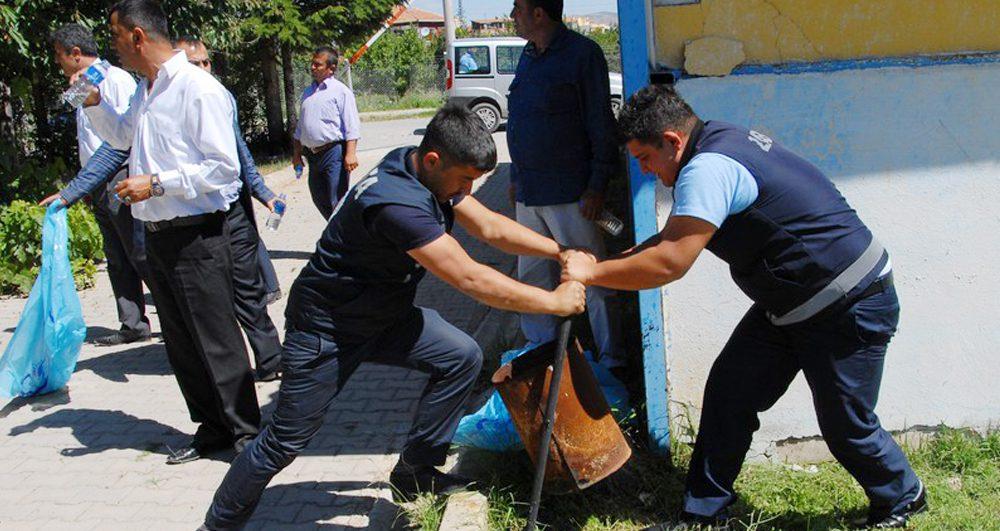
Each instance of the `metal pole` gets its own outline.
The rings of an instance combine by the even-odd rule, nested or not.
[[[555,418],[555,413],[559,395],[559,389],[571,328],[571,319],[567,318],[560,327],[559,339],[553,362],[553,371],[549,386],[549,391],[543,424],[543,431],[536,456],[536,465],[531,497],[529,518],[524,531],[534,531],[536,524],[545,472],[549,451],[549,443],[551,439]]]

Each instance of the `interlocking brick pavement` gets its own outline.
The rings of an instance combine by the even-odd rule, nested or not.
[[[119,529],[192,530],[198,526],[228,466],[226,454],[174,467],[163,463],[171,448],[183,447],[194,430],[167,361],[159,337],[146,344],[99,348],[85,343],[76,371],[66,391],[28,400],[16,399],[0,405],[0,529]],[[378,365],[363,365],[335,400],[319,433],[305,452],[270,483],[249,529],[389,529],[399,524],[387,480],[408,431],[426,377],[418,372]],[[296,181],[288,168],[267,176],[273,189],[288,194],[290,208],[277,233],[261,229],[286,293],[311,252],[324,223],[310,201],[305,180]],[[420,290],[417,303],[437,309],[448,320],[472,334],[497,315],[437,280],[428,278]],[[100,272],[95,287],[79,292],[90,337],[107,333],[115,324],[115,309],[106,275]],[[477,193],[483,203],[511,212],[506,198],[507,170],[505,165],[481,185]],[[18,320],[25,299],[0,299],[0,344],[6,344]],[[513,270],[514,260],[477,244],[469,244],[470,255],[507,273]],[[258,398],[267,417],[270,413],[279,383],[257,383]],[[361,152],[361,177],[387,152],[389,147]],[[279,330],[284,326],[285,297],[268,309]],[[148,307],[155,331],[160,330],[151,299]],[[507,155],[501,134],[497,134],[502,159]],[[257,208],[258,220],[263,228],[263,209]],[[468,240],[459,230],[458,238]]]

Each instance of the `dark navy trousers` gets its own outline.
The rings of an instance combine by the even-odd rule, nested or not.
[[[334,208],[340,199],[346,193],[349,186],[349,175],[344,164],[344,153],[345,143],[337,142],[325,151],[319,154],[306,154],[308,165],[308,184],[312,199],[315,205],[325,219],[329,219],[332,214]]]
[[[291,463],[321,427],[327,409],[361,362],[373,362],[412,368],[428,373],[430,377],[420,399],[416,415],[400,458],[413,465],[440,465],[444,463],[450,444],[464,411],[464,405],[482,365],[481,350],[473,339],[447,322],[436,311],[414,307],[407,316],[378,336],[360,344],[342,345],[324,336],[309,332],[290,329],[286,331],[281,359],[283,375],[277,398],[277,405],[269,424],[237,457],[216,493],[206,516],[206,526],[210,529],[241,529],[255,509],[266,486],[277,473]]]
[[[917,496],[920,483],[900,448],[880,424],[875,412],[887,346],[898,324],[899,306],[895,290],[890,286],[885,290],[798,324],[780,327],[773,325],[760,307],[753,305],[737,327],[712,368],[706,384],[700,425],[687,479],[684,506],[687,512],[712,517],[735,501],[734,484],[759,422],[758,413],[768,410],[783,394],[801,369],[810,388],[821,432],[832,454],[862,486],[870,500],[872,511],[881,514],[900,509]]]

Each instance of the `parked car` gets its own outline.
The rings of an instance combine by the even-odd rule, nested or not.
[[[508,116],[508,101],[509,87],[514,77],[517,65],[527,41],[518,37],[457,38],[449,50],[447,61],[448,77],[446,84],[446,95],[449,102],[456,102],[467,106],[479,116],[490,131],[494,132]],[[612,111],[617,115],[622,103],[623,87],[621,74],[609,73]]]

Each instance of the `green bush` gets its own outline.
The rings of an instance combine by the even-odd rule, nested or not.
[[[42,248],[42,222],[47,208],[19,200],[0,208],[0,294],[28,294],[40,269]],[[102,237],[95,219],[89,208],[79,204],[71,208],[68,213],[68,222],[70,233],[70,256],[77,288],[85,288],[93,285],[96,269],[96,262],[104,258]]]

